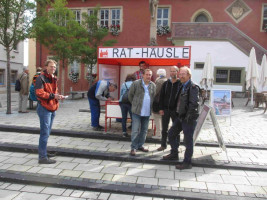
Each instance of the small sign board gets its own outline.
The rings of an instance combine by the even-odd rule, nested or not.
[[[231,114],[231,90],[223,89],[215,89],[211,90],[211,105],[214,110],[215,114],[218,116],[230,116]]]

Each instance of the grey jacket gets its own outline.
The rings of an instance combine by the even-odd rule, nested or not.
[[[142,108],[145,91],[142,83],[142,79],[134,81],[130,88],[128,95],[128,98],[132,105],[132,113],[139,115],[141,115],[141,110]],[[150,82],[148,88],[150,96],[150,113],[151,115],[153,101],[156,93],[156,85],[152,82]]]

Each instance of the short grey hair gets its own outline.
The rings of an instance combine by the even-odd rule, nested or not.
[[[26,66],[23,67],[23,72],[29,69],[28,68],[27,66]]]
[[[116,90],[118,87],[116,83],[115,83],[110,83],[110,86],[113,86]]]
[[[157,75],[161,76],[166,77],[166,70],[164,69],[158,69],[157,71]]]

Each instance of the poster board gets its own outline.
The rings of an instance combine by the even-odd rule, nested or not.
[[[212,90],[211,91],[211,99],[210,97],[211,104],[210,104],[214,110],[215,114],[218,116],[230,116],[231,114],[231,90],[227,89],[214,89]]]

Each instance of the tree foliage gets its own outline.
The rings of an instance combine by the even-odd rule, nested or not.
[[[35,4],[27,0],[0,0],[0,44],[4,47],[6,52],[7,68],[7,114],[11,114],[11,94],[10,71],[10,54],[12,50],[16,47],[19,42],[25,40],[30,35],[32,28],[31,24],[34,17],[35,8]]]
[[[87,38],[83,37],[85,34],[85,30],[75,19],[74,13],[66,7],[68,1],[64,0],[56,0],[53,2],[48,2],[51,7],[48,12],[40,11],[41,15],[39,15],[35,23],[35,30],[37,41],[44,45],[54,57],[62,63],[61,86],[61,93],[64,94],[64,87],[65,67],[67,63],[73,61],[79,57],[79,52],[74,50],[78,47],[83,45],[87,42]]]

